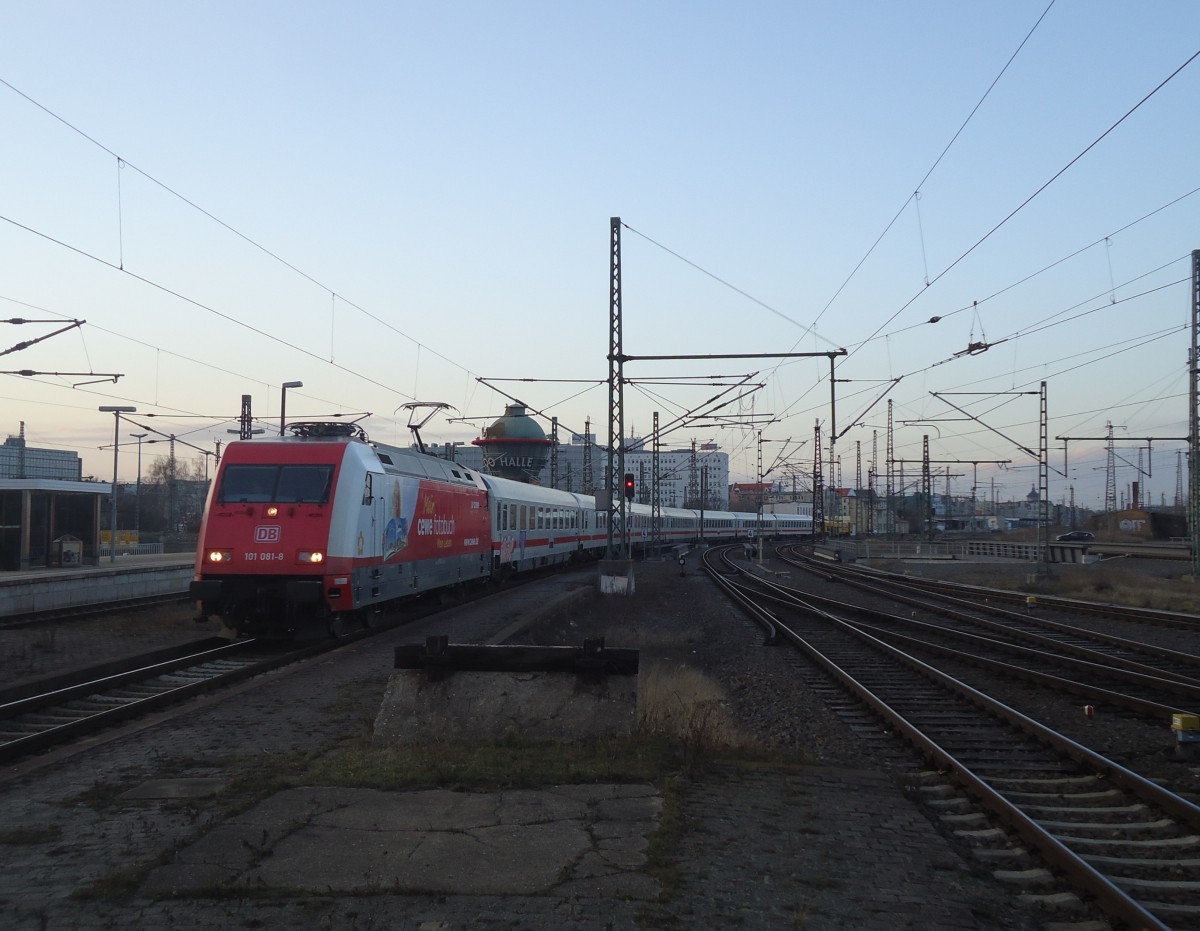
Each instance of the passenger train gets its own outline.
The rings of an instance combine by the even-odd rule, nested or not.
[[[342,423],[290,423],[290,436],[229,443],[206,500],[190,594],[205,616],[219,615],[230,635],[293,634],[301,622],[323,621],[334,635],[357,623],[369,623],[372,613],[402,598],[604,553],[607,543],[609,513],[596,508],[595,497],[503,479],[409,449],[371,442],[359,426]],[[701,538],[712,541],[746,539],[756,534],[757,514],[661,508],[660,541],[673,545]],[[764,536],[811,536],[811,515],[762,515]],[[631,544],[639,551],[650,545],[651,507],[631,502],[627,507]]]

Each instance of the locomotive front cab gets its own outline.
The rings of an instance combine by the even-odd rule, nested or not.
[[[201,614],[219,615],[233,634],[294,633],[303,620],[327,614],[324,577],[331,570],[330,527],[343,445],[309,446],[301,457],[284,442],[257,441],[230,445],[207,502],[191,596],[201,603]]]

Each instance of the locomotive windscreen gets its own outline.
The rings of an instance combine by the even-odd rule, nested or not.
[[[302,503],[325,504],[329,498],[334,467],[330,465],[310,465],[230,464],[225,467],[218,491],[218,500],[222,503]]]

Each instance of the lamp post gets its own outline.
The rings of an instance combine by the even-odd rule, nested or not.
[[[104,405],[98,407],[99,412],[114,412],[114,453],[113,482],[111,487],[110,500],[110,562],[115,562],[117,519],[116,501],[117,489],[117,479],[119,444],[120,417],[122,413],[135,413],[138,408],[131,406],[120,406]]]
[[[289,388],[298,388],[303,387],[303,381],[290,381],[282,383],[281,394],[280,431],[280,436],[284,436],[285,425],[286,393]]]
[[[136,438],[138,443],[137,478],[135,508],[135,532],[140,546],[140,493],[141,477],[142,455],[142,440],[149,434],[145,433],[131,433],[130,436]]]

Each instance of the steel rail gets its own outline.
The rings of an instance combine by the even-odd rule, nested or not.
[[[143,698],[127,700],[119,696],[120,705],[101,710],[0,743],[0,762],[5,762],[162,708],[192,696],[207,692],[328,650],[331,646],[327,641],[249,662],[236,668],[207,673],[200,680],[164,688]],[[0,715],[6,724],[18,719],[21,714],[34,714],[61,706],[65,702],[98,695],[105,689],[116,689],[138,682],[150,682],[161,676],[182,673],[216,661],[236,658],[238,653],[263,649],[260,644],[246,641],[186,658],[68,687],[46,695],[32,696],[0,707]]]
[[[815,572],[832,571],[857,574],[861,577],[879,578],[921,590],[935,592],[949,592],[986,597],[991,601],[1015,604],[1024,604],[1028,596],[1007,590],[981,586],[975,586],[953,581],[904,576],[881,570],[864,568],[801,555],[797,545],[791,544],[780,549],[792,551],[794,557],[811,563]],[[1105,617],[1134,622],[1146,622],[1161,626],[1195,630],[1200,627],[1200,616],[1193,614],[1091,601],[1039,594],[1037,598],[1039,606],[1074,613]]]
[[[857,620],[840,619],[889,642],[900,642],[997,673],[1020,678],[1062,691],[1072,692],[1094,702],[1101,701],[1161,720],[1188,709],[1176,703],[1167,704],[1011,663],[964,651]],[[1052,654],[900,616],[894,616],[805,592],[796,592],[781,585],[787,595],[767,594],[769,598],[789,607],[799,606],[836,610],[840,608],[924,630],[944,637],[978,643],[997,650],[1037,659],[1052,665],[1062,659]],[[1091,672],[1166,693],[1200,700],[1200,688],[1086,661],[1072,660],[1064,664],[1069,668]]]
[[[1161,721],[1178,712],[1198,713],[1174,704],[1167,704],[1017,665],[969,653],[895,632],[851,621],[860,628],[883,640],[907,645],[912,648],[924,649],[950,659],[978,666],[998,674],[1017,677],[1051,688],[1076,694],[1094,703],[1100,701],[1137,712]]]
[[[1050,638],[1032,637],[1039,645],[1060,650],[1069,657],[1047,650],[1037,649],[911,618],[895,615],[810,592],[802,592],[780,585],[780,590],[809,604],[863,616],[874,622],[881,620],[930,632],[940,637],[963,641],[996,651],[1009,653],[1030,659],[1136,685],[1143,688],[1200,703],[1200,680],[1077,646],[1073,644],[1063,644]],[[1120,698],[1117,702],[1135,710],[1160,712],[1169,717],[1172,713],[1188,710],[1180,706],[1153,702],[1081,683],[1071,683],[1079,686],[1072,690],[1086,695],[1091,690]],[[951,613],[951,617],[982,625],[1001,633],[1013,633],[1012,629],[967,615]],[[1029,678],[1047,675],[1027,667],[1010,666],[1011,670],[1026,670]],[[978,655],[962,653],[980,663],[997,662]],[[932,649],[948,649],[914,638],[912,642],[925,645]],[[1067,684],[1072,680],[1058,680]],[[898,633],[890,636],[904,637]]]
[[[1200,656],[1096,631],[1092,631],[1042,617],[1034,618],[1025,613],[1011,611],[989,604],[958,597],[933,593],[897,580],[878,581],[873,573],[862,573],[840,567],[832,571],[826,566],[815,567],[809,562],[781,556],[790,565],[827,577],[838,577],[847,584],[867,592],[953,619],[996,630],[1069,653],[1133,671],[1194,685],[1200,685],[1200,679],[1127,658],[1070,643],[982,618],[979,614],[988,614],[1007,619],[1019,625],[1031,626],[1069,636],[1087,639],[1136,654],[1144,654],[1183,665],[1200,668]],[[936,597],[959,607],[923,600],[914,596],[896,593],[896,588],[902,592],[914,588],[927,596]],[[992,593],[994,589],[982,589],[978,591]],[[1058,610],[1070,611],[1066,606]]]
[[[1170,927],[1020,809],[986,781],[892,707],[876,693],[786,625],[780,624],[777,631],[823,670],[853,692],[902,735],[1041,852],[1048,862],[1064,872],[1080,887],[1092,894],[1108,913],[1141,928],[1166,930]],[[1196,829],[1200,829],[1200,807],[1061,735],[991,697],[816,607],[804,608],[940,686],[959,695],[1075,761],[1087,765]],[[757,583],[773,589],[774,583],[747,573]]]

